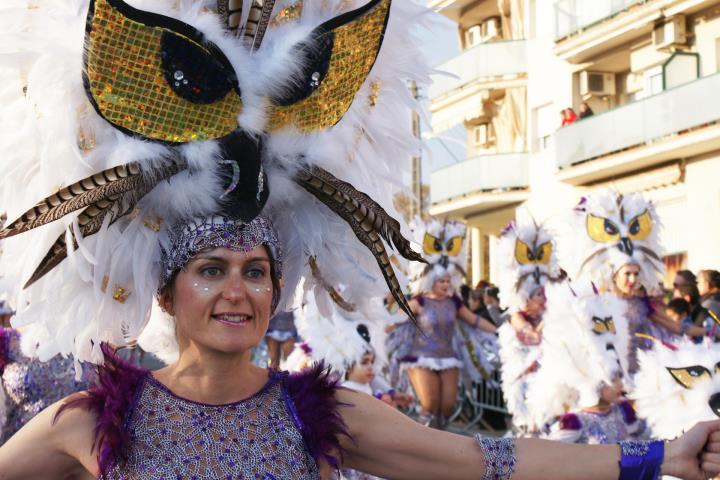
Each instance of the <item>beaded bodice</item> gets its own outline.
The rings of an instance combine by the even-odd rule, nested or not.
[[[123,460],[115,464],[101,478],[106,480],[133,479],[169,479],[176,480],[245,479],[319,479],[319,470],[303,439],[300,421],[285,387],[286,374],[271,371],[269,381],[263,389],[248,399],[225,405],[209,405],[191,401],[177,396],[148,374],[140,390],[134,407],[126,420],[126,429],[129,439]]]
[[[441,299],[434,299],[421,297],[422,311],[417,319],[419,325],[422,332],[416,332],[413,343],[411,355],[419,357],[440,358],[456,357],[456,353],[453,347],[452,343],[456,327],[456,319],[458,308],[458,300],[453,297]]]
[[[69,395],[88,387],[87,377],[89,372],[85,371],[80,381],[75,381],[75,371],[72,359],[56,356],[46,362],[26,357],[21,352],[19,346],[19,334],[13,329],[3,329],[0,341],[4,342],[2,353],[4,368],[2,372],[2,381],[7,397],[6,404],[7,414],[0,438],[0,444],[3,443],[41,411],[52,404]]]

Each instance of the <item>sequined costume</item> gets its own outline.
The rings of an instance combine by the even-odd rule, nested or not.
[[[85,408],[97,416],[97,438],[100,444],[98,458],[102,480],[135,478],[172,479],[181,478],[207,480],[220,478],[259,479],[319,479],[319,460],[337,466],[336,456],[340,453],[339,438],[345,431],[335,397],[336,383],[328,378],[328,372],[321,364],[297,374],[269,370],[268,381],[262,389],[247,399],[223,405],[210,405],[183,398],[175,394],[153,377],[150,371],[125,363],[106,346],[102,346],[106,356],[106,364],[99,369],[97,385],[91,388],[88,396],[71,401],[62,409]]]
[[[462,305],[460,298],[456,296],[440,299],[434,299],[424,296],[419,296],[415,299],[420,303],[422,310],[417,319],[420,328],[415,331],[411,348],[403,359],[412,367],[422,367],[434,370],[441,370],[461,367],[462,363],[453,346],[453,341],[456,331],[456,319],[458,310]]]
[[[279,342],[284,342],[297,337],[297,330],[294,323],[294,316],[293,312],[290,311],[286,312],[281,312],[272,317],[270,320],[266,336]]]
[[[72,359],[56,356],[46,362],[24,356],[20,350],[20,333],[16,330],[3,327],[0,333],[0,350],[3,386],[6,394],[6,408],[7,414],[0,438],[0,444],[4,443],[37,414],[48,406],[73,393],[87,388],[90,372],[85,370],[80,381],[75,381],[75,371]]]
[[[652,321],[650,317],[656,307],[657,301],[649,297],[643,296],[635,296],[637,297],[623,298],[627,303],[627,318],[629,326],[629,331],[631,339],[631,346],[629,354],[628,370],[632,376],[638,371],[637,349],[648,350],[653,347],[653,340],[638,337],[636,334],[644,334],[661,341],[675,343],[678,339],[678,337],[661,326]]]
[[[623,402],[610,406],[606,412],[583,410],[576,413],[569,413],[561,417],[550,429],[549,439],[570,443],[593,444],[613,444],[624,440],[637,438],[644,430],[644,423],[638,419],[630,402]]]

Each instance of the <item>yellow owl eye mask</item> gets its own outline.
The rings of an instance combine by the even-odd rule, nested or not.
[[[593,327],[592,331],[596,334],[600,335],[601,334],[610,333],[614,334],[616,331],[613,318],[611,317],[602,318],[594,316],[592,318],[593,323]]]
[[[550,262],[552,251],[552,245],[550,242],[546,242],[534,249],[518,238],[515,245],[515,258],[518,263],[522,265],[545,265]]]
[[[236,73],[224,53],[193,27],[170,17],[135,9],[122,0],[91,0],[86,23],[86,51],[83,76],[88,97],[98,113],[112,125],[125,133],[154,141],[176,144],[222,138],[238,129],[237,118],[243,108]],[[272,98],[268,129],[272,131],[289,125],[306,132],[329,127],[338,122],[349,108],[377,58],[390,12],[391,0],[374,0],[362,7],[334,18],[316,28],[307,40],[296,46],[296,54],[304,59],[304,67],[297,78],[289,78],[287,88],[281,97]]]
[[[711,379],[712,375],[708,369],[699,365],[680,368],[673,368],[667,367],[668,371],[675,381],[686,389],[692,389],[698,382]],[[716,365],[716,373],[718,369]]]
[[[619,226],[609,219],[589,214],[586,221],[586,227],[588,234],[592,240],[601,243],[614,243],[619,241],[622,235]],[[648,210],[645,211],[632,219],[628,224],[628,238],[632,240],[644,240],[649,236],[652,230],[652,218]]]

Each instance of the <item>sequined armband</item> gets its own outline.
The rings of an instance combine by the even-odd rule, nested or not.
[[[633,441],[624,441],[620,443],[621,452],[619,480],[657,480],[660,474],[660,470],[664,457],[664,442],[660,441],[643,442]]]
[[[489,438],[476,434],[475,439],[482,451],[485,459],[485,472],[481,480],[511,480],[517,461],[515,454],[515,440],[512,438]]]

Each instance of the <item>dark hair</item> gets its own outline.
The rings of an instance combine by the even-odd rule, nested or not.
[[[710,288],[713,289],[720,289],[720,271],[707,269],[699,271],[699,276],[703,277],[707,281]]]
[[[695,275],[692,271],[688,270],[680,270],[676,272],[676,276],[680,276],[686,284],[692,285],[696,285],[697,284],[697,280]]]
[[[690,306],[695,305],[699,302],[699,293],[698,289],[696,285],[682,285],[675,287],[682,297],[688,296],[690,300],[689,299]]]
[[[680,315],[684,317],[690,315],[690,305],[685,299],[681,298],[675,298],[670,301],[667,306],[667,309]]]
[[[499,301],[499,289],[496,287],[490,287],[485,290],[485,295],[486,295],[498,301]]]

